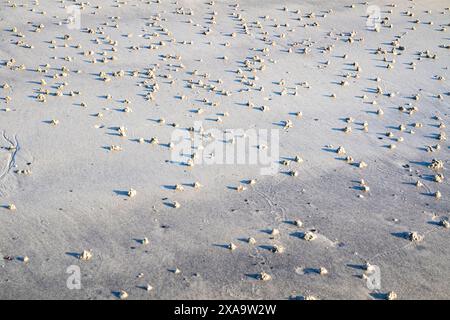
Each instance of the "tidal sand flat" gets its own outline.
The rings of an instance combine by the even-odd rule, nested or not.
[[[449,117],[450,4],[443,0],[355,1],[189,0],[72,0],[0,0],[0,299],[362,299],[450,299],[450,187],[447,179],[450,157],[447,129]]]

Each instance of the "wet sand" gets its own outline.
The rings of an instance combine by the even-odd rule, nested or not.
[[[450,207],[448,179],[449,145],[446,137],[449,115],[450,87],[448,81],[450,12],[446,1],[395,1],[378,1],[380,20],[367,21],[368,5],[359,2],[297,1],[205,1],[91,1],[81,9],[79,1],[23,1],[19,3],[0,2],[0,226],[0,299],[253,299],[386,299],[391,291],[400,299],[450,299],[450,242],[448,226]],[[260,166],[251,164],[194,164],[174,161],[170,144],[174,130],[187,130],[200,120],[204,129],[266,129],[279,131],[279,167],[275,175],[262,175]],[[380,267],[381,288],[371,289],[366,285],[367,263]],[[73,265],[81,267],[81,290],[67,288],[67,268]],[[67,22],[69,16],[79,17],[65,7],[73,5],[79,10],[80,30]],[[368,12],[376,18],[377,10]]]

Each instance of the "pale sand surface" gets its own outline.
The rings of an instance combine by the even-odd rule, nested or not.
[[[382,17],[390,17],[377,33],[366,26],[367,4],[348,1],[238,1],[216,1],[212,6],[206,1],[89,1],[81,12],[81,30],[70,29],[63,23],[67,17],[65,6],[78,5],[76,1],[0,1],[0,84],[10,85],[0,89],[0,206],[0,299],[115,299],[122,289],[133,299],[283,299],[314,296],[320,299],[377,299],[394,290],[400,299],[450,299],[450,231],[440,224],[449,217],[450,207],[448,179],[449,143],[444,139],[449,117],[450,86],[448,81],[450,10],[448,1],[377,1]],[[260,175],[260,167],[253,165],[196,165],[191,168],[171,161],[170,141],[174,122],[184,129],[193,126],[195,121],[202,121],[204,128],[280,129],[280,161],[300,155],[305,162],[280,165],[277,175]],[[365,262],[381,267],[381,290],[370,290],[363,278]],[[80,265],[82,290],[68,290],[66,267]],[[257,55],[264,60],[265,70],[250,71],[242,62]],[[201,81],[232,93],[228,96],[195,85],[188,89],[188,80]],[[334,151],[342,145],[355,162],[365,161],[367,169],[350,164]],[[146,81],[159,86],[152,102],[144,99],[151,89],[139,85]],[[433,159],[442,160],[444,168],[436,172],[427,167]],[[302,234],[313,229],[318,237],[313,241],[304,241]],[[92,250],[92,259],[84,262],[77,257],[84,250]],[[241,82],[237,68],[255,84],[254,88]],[[419,242],[409,241],[408,234],[415,231],[424,238]],[[273,278],[263,282],[254,276],[264,271]],[[193,15],[174,14],[177,8],[192,9]],[[127,137],[120,137],[115,129],[121,125],[127,128]],[[391,52],[396,36],[401,36],[396,56]],[[270,249],[274,244],[284,246],[284,253],[273,253]],[[46,103],[38,102],[37,95],[47,88]],[[417,112],[398,111],[399,106],[419,108]],[[294,127],[284,130],[280,124],[290,119]],[[104,83],[98,75],[104,71],[112,81]],[[175,184],[185,184],[183,193],[171,189]],[[132,199],[125,195],[131,187],[138,192]],[[68,75],[54,79],[64,65]],[[436,173],[444,174],[444,182],[433,181]],[[425,148],[439,144],[441,149],[429,153]],[[370,192],[361,191],[361,178],[370,188]],[[113,144],[123,148],[118,153],[107,149]],[[256,179],[256,185],[245,185],[241,180]],[[319,267],[327,268],[329,275],[318,275]],[[197,190],[189,185],[197,180],[203,186]],[[275,237],[266,231],[276,228],[281,233]],[[157,137],[161,145],[149,144],[150,138]],[[103,63],[104,54],[118,59]],[[124,77],[114,77],[111,73],[124,70]],[[61,98],[54,95],[65,81]],[[180,59],[162,59],[166,55],[180,55]],[[154,80],[145,72],[154,66]],[[248,188],[240,193],[234,189],[241,184]],[[205,98],[220,105],[211,106],[201,100]],[[257,239],[253,245],[243,241],[249,237]],[[115,53],[108,39],[117,40]],[[231,251],[225,247],[232,242],[238,247]],[[286,174],[293,170],[299,171],[297,178]],[[256,109],[264,105],[270,108],[266,113]],[[174,200],[182,206],[177,209],[170,207]],[[294,220],[302,220],[303,227],[294,226]],[[205,109],[201,115],[191,111],[199,108]],[[242,24],[247,23],[248,35],[243,32]],[[30,168],[30,175],[16,173]],[[368,122],[368,132],[363,131],[364,120]],[[434,192],[439,191],[443,198],[435,199]],[[149,292],[142,288],[149,284],[154,288]],[[80,95],[68,96],[71,91],[80,91]],[[343,121],[348,117],[354,118],[353,124]],[[387,53],[374,54],[378,47]],[[215,25],[209,20],[215,11]],[[244,106],[250,100],[255,108]],[[129,105],[131,113],[121,111]],[[349,125],[351,133],[341,131]],[[146,236],[150,244],[140,243]],[[385,115],[375,114],[380,107]],[[211,121],[220,115],[222,122]],[[92,57],[82,54],[93,50]],[[164,117],[166,124],[155,122]],[[301,53],[309,45],[309,54]],[[384,93],[375,93],[378,85]],[[7,210],[13,203],[17,210]],[[35,72],[40,67],[48,72]]]

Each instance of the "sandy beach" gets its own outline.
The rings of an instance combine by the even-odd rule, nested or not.
[[[362,299],[450,299],[450,187],[448,181],[450,148],[447,136],[449,122],[450,2],[442,0],[414,1],[306,1],[244,0],[234,1],[182,0],[0,1],[0,299]],[[247,137],[252,142],[233,152]],[[270,155],[263,161],[259,157],[265,152]]]

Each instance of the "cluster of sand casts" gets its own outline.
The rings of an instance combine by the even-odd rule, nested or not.
[[[141,0],[43,1],[7,0],[0,2],[0,205],[0,298],[131,299],[419,299],[450,298],[449,187],[446,172],[450,159],[446,128],[449,116],[450,9],[447,0],[362,2],[246,0],[235,1]],[[279,131],[277,170],[273,175],[261,174],[261,168],[253,163],[208,164],[197,161],[204,149],[198,146],[180,160],[174,161],[172,134],[177,129],[207,139],[210,128],[224,133],[232,129],[266,129]],[[275,146],[250,145],[247,152]],[[237,143],[234,137],[221,141],[224,146]],[[79,276],[68,271],[70,266],[79,266]]]

